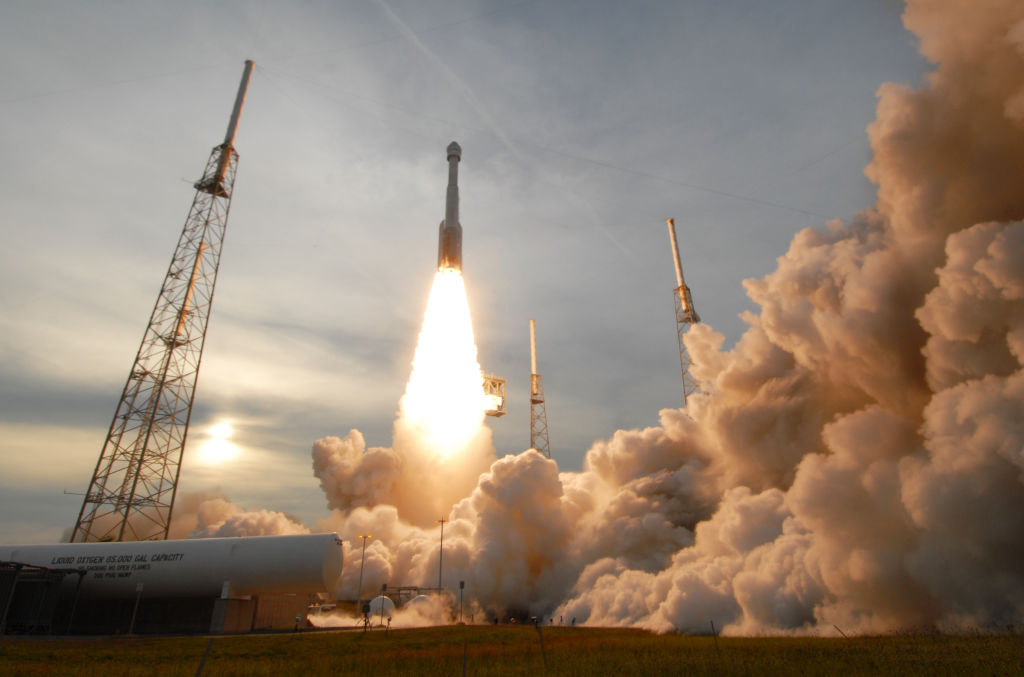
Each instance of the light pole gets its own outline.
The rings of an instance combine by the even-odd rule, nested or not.
[[[463,624],[463,592],[465,585],[465,581],[463,580],[459,582],[459,590],[460,588],[459,597],[459,624]]]
[[[439,572],[438,587],[439,593],[442,588],[443,551],[443,537],[444,525],[449,521],[441,517],[441,519],[435,521],[435,523],[440,523],[441,527],[439,561]]]
[[[357,592],[357,603],[356,608],[358,614],[361,610],[361,598],[363,575],[363,569],[365,561],[365,556],[366,540],[373,536],[369,534],[359,536],[362,540],[362,556],[360,569],[359,584]]]

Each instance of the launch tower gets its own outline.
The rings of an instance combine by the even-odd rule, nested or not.
[[[72,534],[72,542],[159,540],[167,538],[211,305],[238,160],[233,143],[254,63],[246,61],[224,142],[213,149],[201,179],[195,183],[195,197],[116,410]]]
[[[678,285],[674,291],[676,324],[683,389],[683,402],[685,406],[689,396],[698,390],[697,384],[690,374],[691,361],[684,343],[683,337],[691,325],[701,321],[693,305],[690,289],[685,283],[678,247],[675,230],[674,219],[668,218],[667,223],[674,261],[677,281]]]
[[[530,430],[530,447],[545,455],[547,458],[551,458],[546,407],[541,375],[538,373],[535,332],[535,321],[531,318],[530,325],[531,359]]]

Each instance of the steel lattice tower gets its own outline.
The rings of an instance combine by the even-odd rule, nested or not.
[[[226,225],[228,218],[238,158],[233,145],[238,122],[254,63],[247,60],[224,142],[213,149],[201,179],[195,183],[195,196],[139,349],[125,385],[72,534],[71,542],[157,540],[167,538],[181,465]]]
[[[531,318],[530,323],[531,357],[530,435],[530,447],[545,455],[547,458],[551,458],[546,407],[541,375],[537,372],[537,363],[535,329],[535,321]]]
[[[674,223],[674,219],[668,218],[667,222],[678,285],[674,290],[675,312],[683,390],[683,402],[685,406],[689,396],[699,390],[698,386],[690,373],[691,360],[686,349],[683,337],[691,325],[699,323],[700,319],[693,305],[690,289],[685,283],[677,242]]]

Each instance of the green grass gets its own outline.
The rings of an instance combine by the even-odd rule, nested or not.
[[[1024,674],[1024,638],[1019,635],[911,636],[858,638],[717,638],[685,636],[660,636],[636,630],[545,627],[543,655],[537,631],[531,627],[459,626],[383,632],[306,632],[295,634],[214,637],[202,677],[358,674],[373,677],[395,675],[462,675],[464,654],[467,675],[597,675],[605,677],[616,675],[1017,675]],[[4,638],[0,638],[0,675],[95,677],[194,676],[209,640],[204,637],[78,639],[74,638]]]

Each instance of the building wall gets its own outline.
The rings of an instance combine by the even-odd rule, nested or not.
[[[285,594],[276,595],[259,595],[257,602],[257,608],[253,624],[253,630],[277,630],[294,629],[297,615],[301,615],[300,628],[304,627],[309,606],[317,599],[317,595]]]

